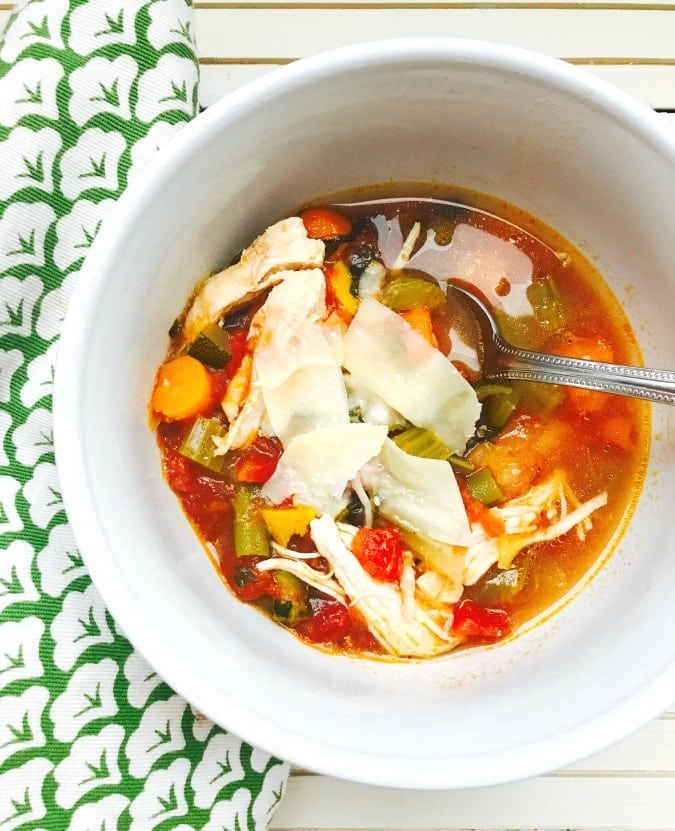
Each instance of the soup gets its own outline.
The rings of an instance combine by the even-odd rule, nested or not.
[[[407,659],[427,658],[459,648],[501,640],[561,600],[610,550],[628,519],[642,483],[648,445],[648,405],[609,394],[528,382],[494,382],[481,376],[483,345],[479,328],[451,282],[467,284],[490,305],[506,338],[517,345],[590,360],[640,363],[636,338],[621,308],[598,273],[567,241],[524,211],[487,196],[451,188],[401,185],[344,194],[303,208],[264,231],[226,270],[201,280],[171,328],[169,348],[156,377],[150,405],[165,477],[226,584],[239,599],[255,606],[308,643],[336,652]]]

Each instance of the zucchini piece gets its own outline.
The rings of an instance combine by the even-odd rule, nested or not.
[[[483,504],[489,507],[497,503],[503,498],[503,494],[499,486],[488,468],[481,468],[467,475],[466,480],[467,485],[472,496]]]
[[[484,382],[475,387],[476,396],[481,403],[492,396],[499,395],[507,395],[511,394],[513,388],[510,384],[495,382]]]
[[[392,437],[395,444],[402,450],[410,455],[431,459],[448,460],[451,456],[451,450],[436,434],[427,428],[411,427]]]
[[[404,311],[416,307],[425,307],[431,309],[438,309],[445,305],[446,299],[445,294],[438,284],[411,274],[401,274],[386,283],[378,298],[381,303],[396,312]]]
[[[225,367],[232,357],[229,334],[217,324],[213,323],[202,329],[187,349],[187,353],[198,360],[204,365],[214,369],[221,369]]]
[[[272,577],[279,588],[279,596],[274,598],[272,602],[272,617],[277,621],[289,626],[294,626],[301,620],[311,616],[311,611],[308,601],[306,587],[302,581],[291,573],[281,570],[275,570]]]
[[[224,437],[225,431],[220,423],[214,419],[198,416],[189,431],[184,437],[179,447],[179,453],[190,460],[206,468],[213,473],[222,474],[226,465],[226,456],[214,456],[216,447],[213,441],[214,437]]]
[[[364,505],[356,494],[352,493],[348,505],[336,516],[336,521],[347,523],[355,527],[364,527],[366,518]]]
[[[481,413],[481,421],[493,435],[501,430],[505,425],[518,404],[523,391],[522,386],[502,384],[485,384],[482,389],[490,387],[494,389],[487,396],[486,394]],[[496,392],[497,387],[508,391],[502,392]]]
[[[233,504],[233,530],[235,554],[239,557],[248,556],[260,556],[265,557],[271,554],[270,538],[259,508],[256,502],[259,492],[259,488],[247,485],[236,488]]]

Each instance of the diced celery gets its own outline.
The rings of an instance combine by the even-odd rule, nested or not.
[[[408,310],[415,307],[425,307],[431,309],[441,308],[446,302],[445,294],[438,284],[411,274],[401,274],[385,284],[378,298],[381,303],[396,312]]]
[[[449,459],[451,455],[451,450],[438,436],[429,429],[418,427],[410,427],[397,435],[393,436],[394,443],[402,450],[410,455],[425,458],[445,460]]]
[[[279,588],[279,596],[272,601],[272,615],[274,619],[288,625],[293,626],[301,620],[310,616],[311,612],[308,601],[306,587],[302,581],[291,573],[281,570],[276,570],[273,575],[275,582]]]
[[[486,506],[491,506],[500,501],[503,497],[502,491],[488,468],[482,468],[469,474],[466,478],[467,485],[472,496]]]
[[[534,310],[535,315],[539,323],[551,331],[555,331],[561,328],[565,322],[565,312],[562,298],[554,280],[549,274],[542,278],[534,280],[527,290],[527,296]]]
[[[213,441],[214,437],[223,437],[225,432],[221,424],[214,419],[198,416],[195,420],[190,430],[183,439],[179,447],[179,453],[185,457],[215,473],[222,474],[226,464],[226,458],[222,456],[214,456],[216,447]]]
[[[222,369],[230,360],[232,355],[229,334],[217,324],[213,323],[206,326],[196,337],[187,350],[188,354],[198,360],[203,364],[214,369]]]
[[[508,395],[512,393],[512,388],[509,384],[496,382],[484,382],[475,387],[476,396],[480,402],[484,402],[488,398],[495,395]]]
[[[503,428],[516,407],[522,394],[522,388],[517,387],[504,384],[499,384],[508,392],[503,392],[491,394],[485,398],[481,414],[481,421],[488,429],[493,434],[497,432]],[[495,387],[498,385],[489,385]]]
[[[260,490],[253,486],[243,485],[236,488],[233,504],[233,530],[235,554],[239,556],[269,556],[271,552],[270,539],[266,526],[256,502]]]
[[[545,413],[551,412],[555,409],[562,403],[564,396],[562,389],[559,385],[525,381],[513,381],[513,388],[521,390],[521,402],[536,412]]]
[[[468,472],[474,470],[474,466],[471,461],[463,457],[456,454],[452,454],[448,460],[452,466],[463,472]]]

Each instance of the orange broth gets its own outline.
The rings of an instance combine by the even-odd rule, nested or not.
[[[649,407],[645,403],[613,395],[560,387],[550,389],[524,384],[504,425],[473,444],[464,456],[475,468],[488,468],[506,499],[525,492],[555,470],[562,470],[580,502],[606,490],[608,504],[592,515],[592,528],[581,541],[574,530],[557,539],[528,547],[515,558],[506,585],[496,564],[475,585],[466,587],[462,598],[475,601],[481,607],[503,609],[511,619],[510,632],[551,607],[607,556],[628,522],[643,482],[649,443]],[[397,221],[404,239],[418,220],[423,230],[412,254],[425,244],[426,229],[432,228],[436,245],[448,245],[458,224],[469,225],[514,243],[533,262],[532,281],[554,287],[554,314],[521,319],[498,316],[505,337],[517,345],[550,352],[626,364],[641,364],[640,347],[624,312],[600,274],[567,240],[528,213],[495,198],[454,187],[418,185],[391,185],[339,194],[314,205],[329,207],[351,222],[351,234],[326,244],[326,269],[339,260],[352,265],[352,279],[358,285],[358,252],[380,253],[382,241],[371,220],[374,215]],[[233,497],[238,484],[237,469],[247,450],[230,451],[224,470],[218,476],[179,454],[178,448],[192,421],[163,421],[154,417],[165,476],[223,579],[237,597],[273,615],[274,589],[268,572],[262,581],[254,570],[259,557],[236,557],[233,544]],[[335,602],[309,589],[311,615],[290,628],[310,643],[330,650],[368,656],[383,654],[382,649],[354,608],[337,609]],[[225,369],[209,370],[217,393],[206,415],[226,423],[219,402],[244,355],[244,342],[252,315],[261,305],[261,299],[227,317],[222,325],[231,334],[232,357]],[[451,326],[479,356],[482,348],[472,316],[449,292],[446,306],[431,313],[434,335],[440,351],[453,354]],[[492,521],[488,510],[470,495],[460,468],[456,472],[469,517],[473,522]],[[308,534],[291,538],[290,549],[314,551]],[[481,385],[480,373],[459,361],[455,364],[473,385]],[[339,312],[339,301],[328,287],[327,303]],[[179,338],[170,341],[166,361],[175,356]],[[512,288],[506,281],[498,290],[508,295]],[[270,445],[265,451],[277,456],[282,451]],[[180,331],[181,317],[172,333]]]

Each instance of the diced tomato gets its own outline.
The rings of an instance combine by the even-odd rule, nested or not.
[[[327,601],[319,606],[313,616],[299,622],[295,628],[298,633],[306,639],[313,642],[324,643],[330,642],[337,643],[343,639],[349,632],[351,627],[351,621],[348,610],[340,603],[336,601]]]
[[[351,221],[345,217],[331,210],[323,208],[312,208],[302,212],[300,216],[303,221],[309,237],[319,239],[331,239],[348,235],[351,231],[352,227]]]
[[[512,627],[510,616],[506,610],[498,608],[486,608],[479,605],[474,600],[464,599],[455,608],[452,629],[453,633],[463,638],[490,642],[500,640],[510,633]]]
[[[402,544],[399,529],[394,527],[386,527],[382,528],[359,528],[352,542],[352,551],[366,571],[375,579],[383,581],[394,581],[400,578],[402,566]]]
[[[267,481],[273,474],[276,468],[283,449],[278,440],[261,436],[256,439],[243,453],[236,465],[235,474],[238,481],[249,483],[262,483]]]

